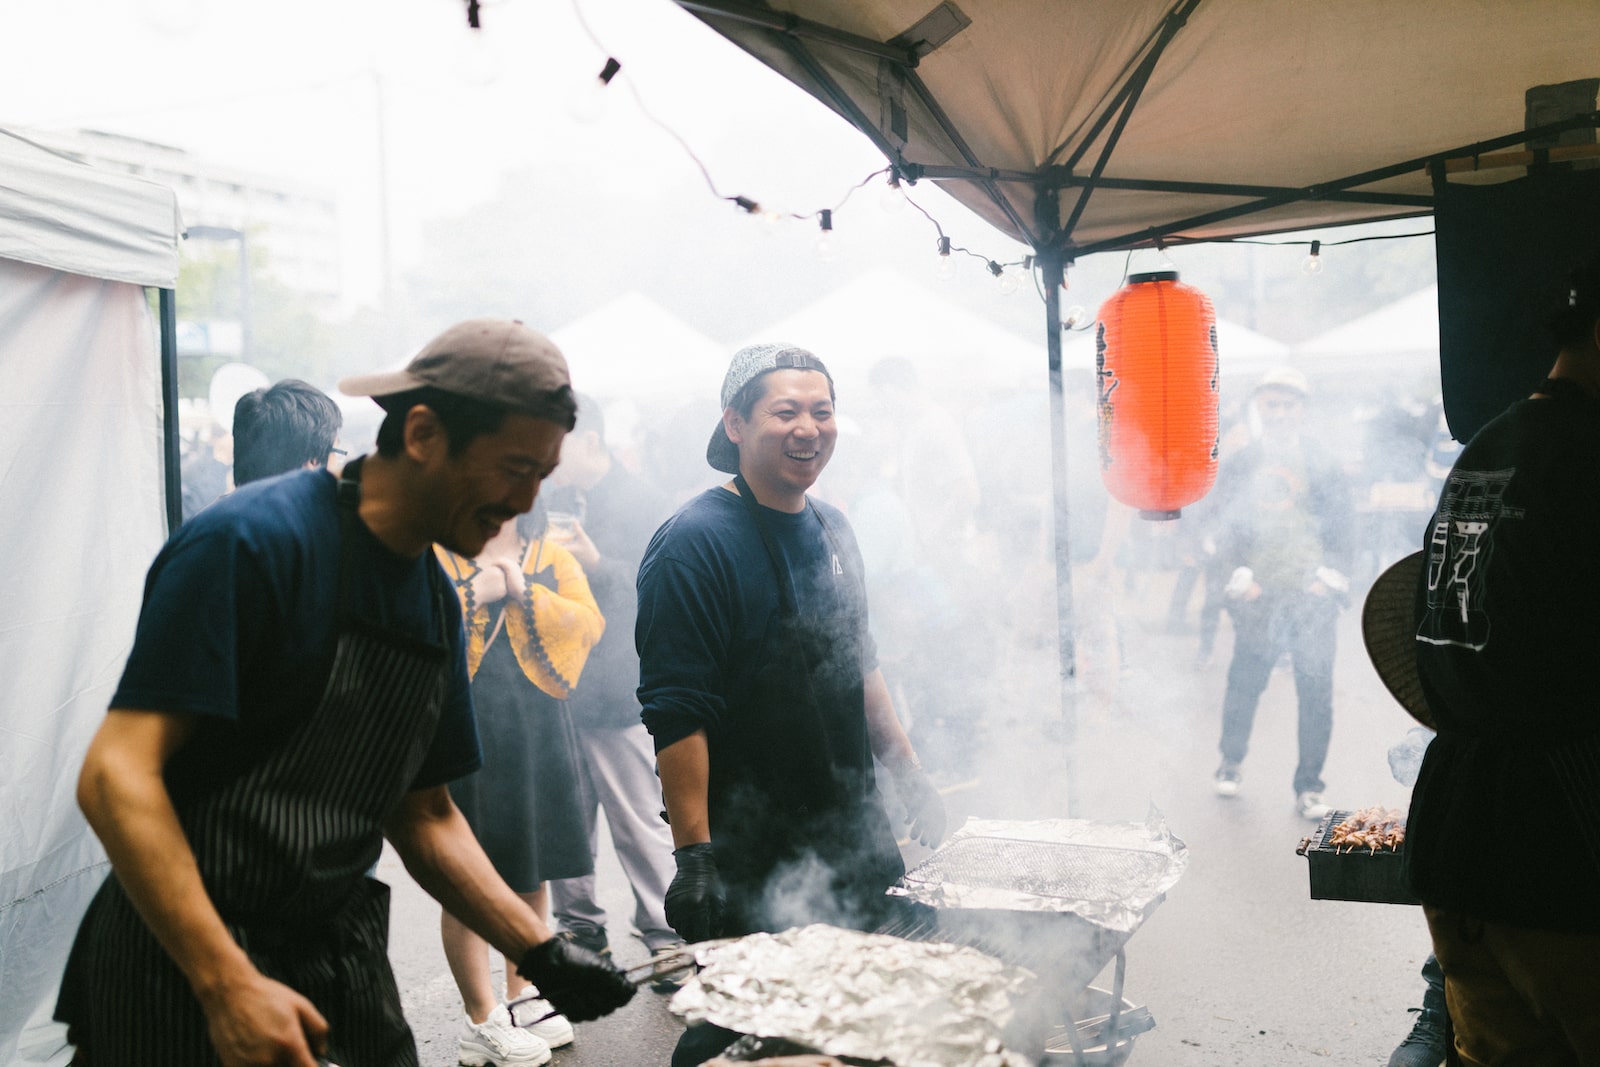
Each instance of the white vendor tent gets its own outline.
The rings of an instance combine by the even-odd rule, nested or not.
[[[1437,376],[1440,344],[1439,327],[1438,286],[1434,284],[1306,340],[1294,347],[1295,363],[1310,374],[1326,366],[1337,366],[1342,372],[1374,370]]]
[[[631,290],[549,333],[567,359],[575,389],[598,402],[604,412],[607,441],[614,447],[626,448],[637,439],[648,414],[678,409],[686,403],[703,413],[696,421],[709,425],[716,417],[715,393],[724,375],[731,350],[693,327],[644,294]]]
[[[9,561],[0,581],[0,853],[0,1063],[64,1063],[64,1030],[49,1021],[62,968],[79,916],[107,870],[103,853],[78,811],[73,791],[83,751],[103,715],[132,639],[146,568],[165,536],[163,398],[157,327],[145,288],[174,289],[178,272],[176,200],[169,189],[144,180],[95,170],[0,131],[0,376],[5,383],[0,409],[0,557]]]
[[[665,394],[674,399],[704,390],[708,373],[719,384],[731,351],[645,295],[632,290],[549,333],[567,359],[575,388],[604,402],[635,401]]]
[[[857,276],[826,295],[743,339],[740,345],[764,341],[787,341],[812,351],[824,361],[842,388],[863,385],[873,364],[884,357],[904,357],[914,362],[925,385],[943,383],[960,391],[1010,390],[1032,382],[1044,360],[1044,346],[1036,338],[1024,337],[956,304],[932,285],[924,286],[893,270],[882,267]],[[711,388],[719,385],[723,365]]]

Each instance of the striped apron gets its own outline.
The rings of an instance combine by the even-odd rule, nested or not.
[[[195,854],[208,894],[230,931],[263,973],[305,994],[330,1023],[327,1059],[344,1067],[416,1065],[417,1055],[387,956],[389,887],[366,876],[382,850],[382,825],[408,791],[432,743],[444,699],[448,657],[443,597],[448,594],[435,564],[429,570],[440,641],[433,644],[365,624],[351,614],[360,461],[348,466],[339,486],[341,536],[336,653],[318,707],[243,775],[204,795],[178,803],[178,817]],[[205,1018],[181,971],[164,952],[113,876],[101,887],[85,916],[68,962],[55,1017],[66,1022],[81,1065],[216,1065]]]

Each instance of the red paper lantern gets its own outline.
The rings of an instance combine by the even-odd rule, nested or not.
[[[1175,519],[1183,507],[1203,497],[1216,480],[1218,450],[1218,360],[1214,309],[1209,299],[1195,287],[1179,283],[1176,270],[1135,275],[1100,308],[1097,332],[1098,420],[1102,477],[1113,498],[1138,509],[1144,519]]]

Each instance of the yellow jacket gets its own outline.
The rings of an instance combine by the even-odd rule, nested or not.
[[[578,682],[590,651],[602,636],[605,624],[580,564],[563,546],[542,539],[525,547],[523,570],[529,607],[513,599],[482,605],[474,604],[470,592],[471,579],[481,571],[476,562],[435,545],[437,554],[463,603],[469,673],[475,675],[490,641],[507,639],[525,675],[542,691],[558,699],[565,699]],[[551,571],[556,585],[554,590],[535,580],[535,575]],[[505,605],[504,622],[494,633],[500,605]]]

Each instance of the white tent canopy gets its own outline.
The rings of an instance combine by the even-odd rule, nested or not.
[[[172,192],[148,181],[96,171],[0,133],[0,371],[6,383],[0,439],[0,554],[11,564],[0,577],[0,603],[6,607],[0,645],[0,830],[0,1063],[64,1063],[64,1031],[49,1020],[61,971],[79,916],[107,871],[102,851],[78,812],[74,796],[77,768],[118,680],[137,618],[145,569],[165,536],[161,396],[157,335],[143,286],[174,286],[177,272],[177,210]]]
[[[1070,257],[1092,251],[1280,231],[1428,213],[1432,201],[1426,159],[1490,141],[1483,151],[1516,146],[1531,114],[1539,124],[1565,118],[1529,107],[1525,95],[1532,87],[1595,77],[1600,61],[1600,23],[1591,0],[1544,0],[1531,4],[1355,1],[1333,5],[1226,0],[974,0],[937,4],[924,0],[772,0],[677,0],[717,30],[821,100],[865,133],[907,177],[933,180],[997,227],[1041,251],[1050,246]],[[1036,198],[1036,188],[1060,192],[1055,208]]]
[[[905,356],[915,364],[924,383],[942,379],[960,389],[1013,389],[1036,379],[1045,362],[1044,344],[1021,336],[955,304],[931,287],[921,285],[893,270],[882,267],[857,276],[830,293],[746,337],[739,345],[767,341],[790,342],[812,351],[827,364],[836,381],[850,385],[864,384],[874,362],[889,356]],[[719,385],[723,367],[714,381]]]
[[[170,189],[150,181],[96,170],[0,129],[0,221],[0,258],[48,268],[62,273],[169,289],[175,287],[180,263],[174,236],[179,230],[176,198]]]
[[[1324,361],[1341,357],[1365,357],[1391,355],[1399,357],[1431,357],[1436,362],[1439,350],[1438,286],[1434,284],[1295,345],[1295,355],[1298,360]]]
[[[647,296],[635,291],[626,293],[549,333],[568,360],[575,388],[608,403],[623,400],[639,400],[665,391],[674,397],[716,388],[726,368],[729,350]]]

